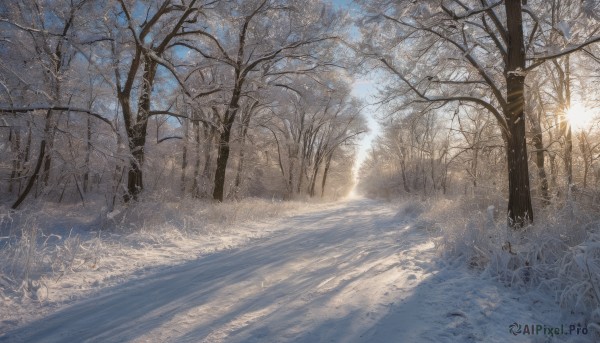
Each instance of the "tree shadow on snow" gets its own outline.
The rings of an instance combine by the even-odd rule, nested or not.
[[[436,287],[447,279],[437,277],[434,264],[407,262],[403,257],[403,251],[428,240],[426,232],[407,234],[406,229],[410,223],[402,222],[389,206],[371,205],[371,201],[361,200],[347,203],[342,207],[286,219],[289,228],[254,242],[243,248],[216,253],[130,281],[103,291],[100,296],[79,302],[0,337],[0,342],[124,342],[142,338],[152,341],[192,342],[211,341],[240,342],[389,342],[391,337],[396,342],[425,341],[446,341],[477,341],[481,339],[467,325],[477,325],[464,319],[468,316],[463,312],[427,313],[429,309],[438,309],[434,303],[447,301]],[[383,289],[396,287],[397,292],[381,294],[371,300],[368,286],[370,281],[375,289],[378,283],[387,282]],[[428,335],[429,314],[439,317],[437,322],[448,336]],[[162,326],[167,336],[152,336],[152,330]],[[419,270],[424,276],[418,281],[411,270]],[[405,272],[406,283],[399,282],[397,275]]]

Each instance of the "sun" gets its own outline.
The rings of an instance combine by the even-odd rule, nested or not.
[[[590,110],[579,104],[573,104],[567,111],[566,115],[569,123],[573,129],[577,130],[581,130],[587,128],[591,123],[593,118],[593,114]]]

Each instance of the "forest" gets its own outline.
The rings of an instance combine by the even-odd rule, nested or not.
[[[367,51],[387,51],[376,56],[378,70],[385,81],[377,100],[386,111],[383,134],[373,149],[368,166],[361,177],[367,190],[374,193],[390,187],[385,182],[392,182],[400,194],[420,193],[424,197],[437,194],[459,193],[476,195],[484,192],[508,197],[508,218],[512,226],[521,227],[534,220],[533,202],[544,206],[574,197],[594,199],[598,177],[596,136],[597,132],[598,96],[594,90],[598,81],[598,28],[599,3],[592,1],[529,1],[484,2],[476,8],[460,1],[442,2],[436,14],[428,4],[422,2],[393,6],[385,2],[365,1],[365,9],[372,15],[363,24]],[[388,30],[396,32],[388,37],[379,33]],[[380,11],[389,7],[389,13]]]
[[[195,240],[208,253],[246,244],[247,240],[266,237],[240,228],[241,223],[258,221],[345,205],[345,216],[354,216],[365,208],[364,229],[383,230],[375,206],[393,206],[398,221],[418,230],[408,240],[424,233],[444,263],[460,265],[502,285],[552,295],[552,303],[600,334],[600,91],[600,0],[581,0],[16,0],[0,3],[0,255],[7,263],[0,268],[0,295],[50,300],[50,279],[70,275],[119,249],[124,256],[133,256],[121,235],[144,249]],[[331,227],[343,231],[356,228],[350,222]],[[10,306],[24,306],[21,299]]]
[[[290,3],[263,1],[205,1],[163,2],[117,1],[108,3],[93,1],[18,1],[4,4],[2,10],[2,109],[3,129],[2,188],[8,191],[3,200],[11,200],[11,208],[17,209],[25,202],[41,197],[58,201],[84,201],[92,193],[101,194],[109,207],[143,197],[143,192],[168,192],[180,197],[212,198],[218,201],[249,196],[263,196],[290,199],[301,195],[323,197],[327,189],[333,198],[346,194],[351,186],[350,164],[342,163],[353,156],[352,144],[365,130],[360,104],[351,95],[350,67],[341,56],[347,56],[338,36],[350,24],[344,13],[322,5],[319,1]]]

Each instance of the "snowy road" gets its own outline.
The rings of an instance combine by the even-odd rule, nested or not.
[[[426,231],[413,224],[415,220],[405,214],[399,215],[392,206],[367,200],[352,200],[320,211],[294,217],[274,224],[287,226],[269,237],[258,240],[243,248],[212,254],[182,265],[162,269],[158,272],[104,291],[101,295],[77,303],[1,337],[0,342],[395,342],[430,341],[435,342],[516,341],[508,333],[508,325],[517,320],[532,320],[530,309],[502,287],[489,282],[481,281],[466,271],[440,271],[435,262],[437,256]]]

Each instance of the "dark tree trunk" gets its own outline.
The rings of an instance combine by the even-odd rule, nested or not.
[[[517,228],[523,227],[533,222],[533,212],[530,191],[524,111],[524,101],[525,97],[524,90],[525,77],[523,73],[525,66],[525,53],[523,35],[522,8],[521,0],[506,0],[505,4],[507,19],[508,45],[507,50],[508,54],[505,73],[507,88],[507,100],[504,112],[508,124],[507,151],[507,158],[509,182],[508,219],[510,227]]]
[[[46,114],[46,123],[44,131],[44,136],[40,144],[40,150],[36,164],[36,165],[32,174],[29,178],[25,187],[25,188],[18,198],[12,206],[11,209],[17,209],[29,194],[40,174],[40,171],[48,153],[48,140],[51,136],[52,122],[51,124],[52,116],[52,110],[48,110]],[[28,141],[28,146],[30,143]]]
[[[130,139],[129,147],[132,152],[132,157],[130,161],[130,167],[128,172],[127,189],[127,193],[124,197],[125,202],[132,200],[138,200],[139,195],[143,189],[143,175],[142,168],[144,161],[144,148],[146,136],[136,133],[134,137]]]
[[[88,192],[89,190],[89,183],[90,165],[89,167],[90,162],[91,148],[92,150],[91,141],[92,134],[91,125],[91,121],[88,115],[87,120],[87,137],[86,135],[87,141],[86,147],[85,162],[85,172],[83,178],[83,192]]]
[[[31,121],[28,121],[27,127],[28,127],[27,137],[27,141],[25,146],[23,164],[22,162],[23,169],[20,175],[22,175],[26,173],[31,157],[31,150],[33,134],[32,131],[32,126]],[[19,191],[20,193],[21,185],[21,181],[19,181]]]
[[[478,163],[479,151],[478,142],[476,142],[474,147],[473,148],[473,159],[471,165],[471,172],[473,187],[477,189],[478,171]]]
[[[557,180],[558,176],[558,169],[556,159],[556,154],[548,151],[547,155],[549,160],[550,176],[549,184],[549,188],[555,195],[558,188]],[[548,130],[549,140],[551,142],[555,141],[552,130]],[[554,116],[554,127],[559,128],[557,116]],[[559,136],[561,134],[558,132]]]
[[[432,183],[433,193],[435,194],[437,191],[436,179],[435,174],[435,160],[433,156],[433,154],[431,154],[430,157],[430,163]]]
[[[427,197],[427,178],[428,178],[426,173],[425,166],[424,156],[422,148],[421,147],[420,157],[421,177],[422,183],[423,197]]]
[[[113,187],[112,191],[112,197],[111,201],[109,205],[109,212],[112,212],[116,203],[118,193],[122,183],[124,176],[124,172],[126,167],[123,161],[117,160],[114,169],[112,180]],[[122,135],[118,132],[116,132],[116,139],[117,155],[119,156],[123,154],[122,143]],[[118,121],[115,122],[115,127],[118,127]]]
[[[222,202],[224,199],[224,194],[225,176],[230,150],[229,144],[231,131],[231,126],[227,125],[219,137],[219,143],[217,161],[217,168],[215,174],[215,184],[213,192],[213,199]]]
[[[305,168],[305,154],[303,153],[301,157],[300,168],[298,175],[298,180],[296,192],[299,193],[301,192],[303,181],[303,175]]]
[[[583,189],[587,187],[587,183],[588,175],[591,165],[593,161],[592,151],[591,151],[589,143],[585,134],[582,130],[578,136],[579,146],[583,158],[584,164]]]
[[[50,173],[51,163],[52,160],[51,157],[52,144],[48,141],[46,149],[47,151],[44,157],[43,168],[42,176],[42,180],[44,187],[48,186]]]
[[[203,186],[203,193],[207,198],[211,192],[210,185],[211,183],[215,184],[211,174],[212,170],[212,145],[214,142],[215,136],[215,132],[214,128],[210,127],[206,127],[204,131],[206,140],[204,161],[205,162],[202,174]]]
[[[294,175],[295,159],[297,158],[298,150],[297,146],[294,143],[294,148],[288,146],[288,171],[287,188],[288,196],[291,198],[293,194],[294,190],[293,183]]]
[[[316,181],[318,175],[318,171],[320,167],[320,162],[316,160],[315,164],[310,182],[309,195],[312,197],[314,197],[316,192],[315,193]]]
[[[333,155],[333,151],[328,157],[325,166],[322,180],[321,191],[321,198],[325,197],[324,196],[325,189],[327,177],[330,168],[331,160]]]
[[[189,136],[189,122],[187,119],[184,123],[184,129],[183,127],[184,132],[183,147],[182,155],[181,172],[181,177],[180,181],[181,185],[181,191],[183,196],[185,195],[186,185],[186,170],[188,162],[187,157],[187,148]]]
[[[316,134],[311,129],[304,132],[302,151],[301,154],[300,169],[298,177],[297,190],[297,194],[301,194],[303,182],[305,178],[309,181],[308,178],[308,171],[306,166],[307,160],[309,161],[312,154],[312,147],[313,149],[312,142],[315,140],[311,138]]]
[[[124,197],[125,202],[132,200],[138,200],[139,195],[143,189],[143,175],[142,168],[144,163],[146,135],[147,135],[147,127],[150,109],[152,87],[157,68],[157,64],[147,56],[144,59],[144,66],[138,106],[138,111],[135,123],[131,123],[127,130],[130,151],[132,155],[130,162],[130,168],[128,172],[127,193]]]
[[[46,123],[44,131],[45,149],[45,154],[43,158],[43,169],[41,175],[42,182],[44,186],[48,185],[50,173],[51,163],[51,156],[50,156],[53,144],[53,140],[54,114],[52,110],[48,110],[46,117]]]
[[[324,151],[326,148],[323,141],[324,137],[321,137],[319,144],[316,149],[314,160],[314,164],[311,177],[309,180],[309,193],[310,197],[314,197],[316,193],[315,189],[318,173],[319,170],[324,157]]]
[[[508,121],[510,133],[510,137],[508,137],[507,154],[509,185],[508,219],[511,226],[517,228],[525,226],[533,221],[533,212],[530,194],[527,149],[525,137],[525,123],[523,119],[523,113],[522,112],[516,124],[513,120]]]
[[[566,177],[567,185],[567,189],[570,189],[571,185],[573,182],[572,158],[573,143],[572,138],[572,131],[571,126],[567,124],[564,135],[565,135],[565,145],[564,158]]]
[[[20,183],[20,179],[22,167],[23,154],[21,150],[21,135],[20,128],[13,129],[11,128],[9,136],[9,140],[12,144],[12,149],[13,153],[16,153],[13,158],[12,165],[12,169],[10,179],[8,192],[12,193],[16,183]]]
[[[406,165],[404,156],[403,155],[400,161],[401,169],[401,173],[403,184],[404,190],[408,193],[412,192],[411,191],[410,188],[406,174]]]
[[[224,117],[224,124],[223,131],[219,137],[219,143],[216,168],[213,195],[213,199],[222,202],[224,199],[224,191],[226,172],[230,149],[230,140],[232,127],[239,107],[239,102],[241,95],[241,88],[243,84],[243,79],[236,82],[230,103]],[[236,73],[236,79],[239,79],[239,70]]]
[[[195,142],[194,142],[196,153],[196,161],[194,167],[194,176],[192,190],[192,197],[199,198],[201,194],[200,187],[200,161],[201,159],[200,155],[201,149],[200,144],[201,140],[200,135],[200,125],[198,121],[193,122],[193,129],[195,133]],[[209,160],[210,156],[206,153],[205,162],[205,171],[210,161]],[[210,150],[210,141],[207,141],[207,152],[211,151]],[[206,135],[207,140],[209,135]]]
[[[23,192],[19,196],[15,203],[10,207],[13,209],[17,209],[20,205],[25,199],[30,192],[38,177],[44,158],[46,150],[46,141],[42,139],[40,146],[40,151],[38,156],[38,160],[34,169],[33,173],[30,177]]]

